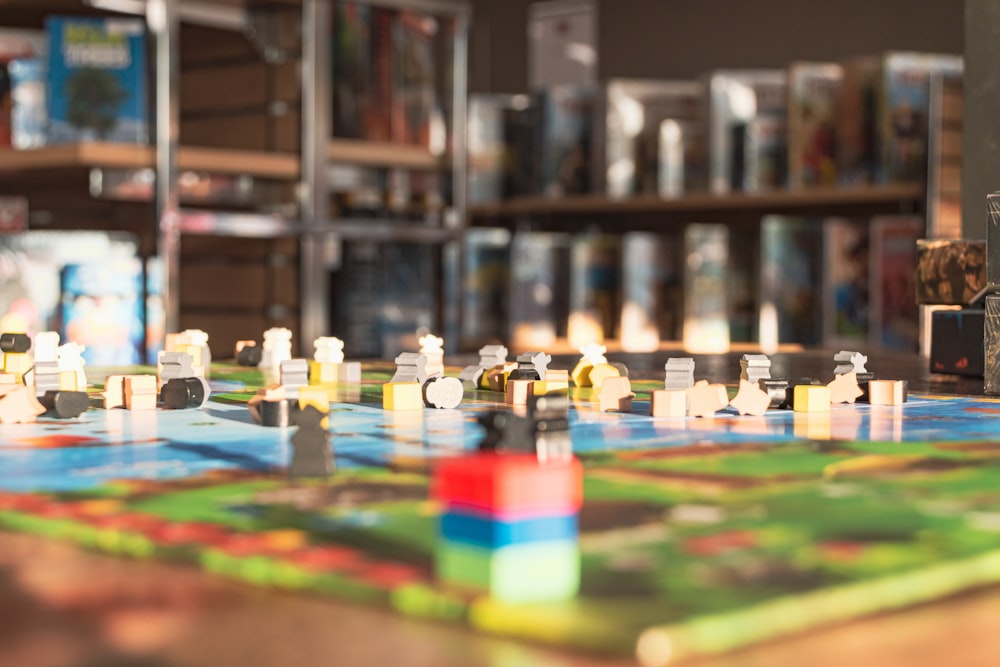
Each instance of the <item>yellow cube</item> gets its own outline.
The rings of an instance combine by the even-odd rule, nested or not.
[[[650,403],[650,413],[652,417],[667,417],[671,418],[684,417],[687,415],[687,392],[683,390],[656,389],[651,392]]]
[[[320,362],[313,360],[309,362],[309,385],[315,385],[338,383],[339,364],[331,362]]]
[[[796,385],[793,390],[793,410],[796,412],[826,412],[830,411],[831,399],[830,388],[824,385]]]
[[[390,382],[383,384],[383,409],[388,410],[418,410],[424,407],[421,384],[416,382]]]
[[[576,387],[590,387],[591,385],[589,377],[590,372],[593,366],[590,362],[585,359],[581,359],[574,368],[571,373],[571,377]]]
[[[63,391],[83,391],[86,389],[78,387],[78,375],[76,371],[60,371],[58,375],[59,389]]]
[[[6,373],[11,373],[15,375],[17,382],[22,382],[24,374],[32,368],[33,360],[29,353],[24,353],[8,352],[3,355],[4,363],[3,371]]]

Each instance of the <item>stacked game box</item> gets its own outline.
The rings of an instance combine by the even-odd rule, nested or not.
[[[708,75],[709,135],[709,175],[711,192],[719,194],[742,190],[755,191],[783,186],[786,180],[787,72],[780,70],[719,70]]]
[[[487,592],[492,598],[511,603],[521,603],[562,600],[574,597],[579,590],[580,568],[578,514],[582,501],[582,465],[575,459],[539,462],[537,456],[524,454],[512,455],[480,454],[443,461],[436,469],[434,479],[434,497],[443,505],[435,561],[437,578],[446,583]]]
[[[49,143],[68,143],[82,141],[101,141],[146,144],[149,138],[147,103],[146,39],[145,22],[139,19],[68,17],[53,16],[46,20],[49,42],[48,83]]]
[[[836,132],[838,101],[843,77],[843,67],[836,63],[793,63],[789,69],[788,142],[788,183],[790,187],[822,185],[832,185],[836,183]]]
[[[624,197],[641,193],[674,196],[699,189],[704,172],[701,122],[703,99],[703,85],[695,81],[615,79],[605,84],[595,99],[594,150],[594,168],[595,190],[605,192],[612,197]]]

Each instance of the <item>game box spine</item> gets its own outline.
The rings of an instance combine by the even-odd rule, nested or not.
[[[621,310],[621,239],[617,236],[594,233],[583,233],[573,237],[571,254],[570,307],[567,336],[571,346],[576,348],[589,342],[600,342],[614,336],[616,324]]]
[[[430,147],[431,127],[435,116],[436,91],[434,41],[439,27],[437,19],[431,16],[409,11],[400,11],[396,15],[392,28],[392,88],[391,137],[393,142]]]
[[[914,216],[880,216],[872,219],[871,225],[872,325],[872,344],[879,348],[917,352],[919,340],[919,311],[915,296],[916,291],[915,278],[917,263],[917,242],[924,232],[924,219]]]
[[[822,312],[823,332],[822,339],[825,346],[867,345],[870,327],[871,284],[869,222],[865,219],[834,218],[823,221],[823,308]]]
[[[843,68],[837,63],[794,63],[789,67],[788,138],[788,184],[791,188],[835,184],[837,180],[836,165],[836,140],[837,106],[841,92],[843,77]]]
[[[671,188],[675,197],[691,187],[695,174],[685,175],[685,140],[691,145],[690,127],[698,123],[702,107],[703,87],[699,82],[676,80],[613,79],[604,84],[595,96],[593,145],[594,189],[615,198],[660,192],[660,169],[672,169]],[[673,123],[673,135],[667,134],[680,150],[661,152],[661,127],[668,121]]]
[[[748,129],[755,123],[764,123],[761,118],[785,119],[787,112],[787,73],[782,70],[718,70],[707,75],[708,112],[709,182],[711,192],[718,194],[745,189],[746,160]],[[786,175],[782,172],[777,180],[783,183]]]
[[[367,4],[348,0],[338,0],[335,4],[333,35],[331,42],[333,78],[333,134],[337,137],[360,139],[365,137],[365,119],[372,111],[373,98],[372,47],[372,10]]]
[[[777,331],[778,342],[814,345],[820,343],[822,332],[822,303],[821,299],[822,267],[822,245],[823,235],[822,220],[784,216],[768,216],[762,221],[761,236],[761,287],[760,294],[762,318],[768,313],[773,313],[774,323],[768,325]],[[765,325],[762,321],[759,328],[764,329]]]
[[[540,166],[539,194],[550,197],[559,197],[570,194],[582,194],[590,192],[592,173],[591,160],[594,89],[590,86],[565,84],[553,86],[540,91],[537,95],[540,116],[537,159]]]
[[[961,56],[900,52],[892,52],[884,56],[881,75],[880,113],[879,118],[882,138],[882,180],[886,182],[906,182],[923,181],[927,176],[928,133],[930,106],[929,82],[932,73],[960,77],[964,66]]]
[[[49,42],[48,61],[48,142],[53,144],[92,141],[145,144],[149,141],[148,86],[145,21],[128,18],[50,17],[45,21]]]

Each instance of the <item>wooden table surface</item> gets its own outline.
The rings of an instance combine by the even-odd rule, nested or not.
[[[604,661],[475,634],[459,628],[405,618],[391,612],[322,598],[263,590],[219,578],[193,568],[154,561],[131,561],[84,551],[72,545],[30,536],[0,532],[0,666],[60,667],[173,666],[385,665],[450,667],[539,665],[592,667],[634,664],[630,660]],[[692,663],[704,667],[807,665],[818,667],[850,665],[995,667],[1000,661],[1000,588],[989,588],[907,610],[827,628]],[[948,393],[981,393],[982,381],[931,376],[914,356],[895,355],[868,364],[881,378],[910,380],[912,390]],[[831,376],[833,365],[827,352],[772,357],[775,369],[796,376]],[[730,382],[739,376],[738,354],[699,359],[695,377]],[[650,368],[662,368],[662,358],[653,357]]]

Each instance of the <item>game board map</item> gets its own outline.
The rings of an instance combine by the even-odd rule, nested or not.
[[[1000,452],[999,403],[991,399],[916,395],[900,407],[844,405],[825,415],[770,410],[764,418],[721,414],[713,419],[650,419],[638,399],[632,415],[596,412],[589,390],[575,390],[570,424],[574,447],[584,465],[585,502],[579,516],[581,589],[578,599],[555,604],[506,605],[473,592],[441,585],[433,579],[437,506],[427,498],[430,460],[474,448],[483,431],[474,418],[499,400],[499,393],[469,391],[461,409],[391,414],[377,407],[380,386],[392,371],[366,368],[364,383],[338,390],[352,402],[334,405],[330,421],[338,469],[328,482],[288,484],[284,472],[291,429],[266,429],[249,422],[244,405],[261,380],[256,372],[224,366],[213,370],[214,395],[207,408],[136,415],[92,409],[79,420],[3,426],[0,526],[61,539],[112,554],[177,561],[260,586],[326,593],[340,598],[383,605],[410,616],[465,624],[472,629],[599,655],[637,655],[643,664],[664,664],[693,655],[720,652],[825,624],[934,599],[1000,579]],[[658,383],[633,382],[638,398]]]

